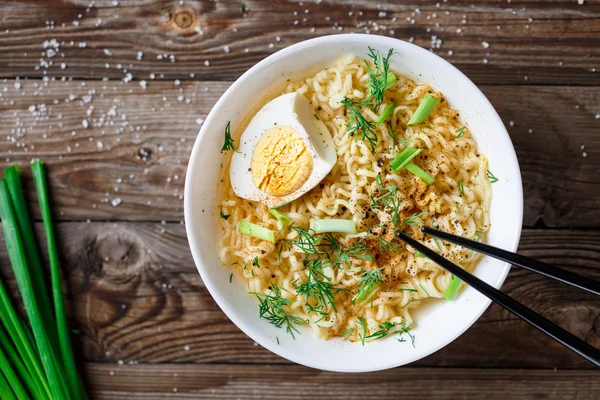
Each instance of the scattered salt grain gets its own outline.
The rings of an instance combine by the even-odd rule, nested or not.
[[[35,105],[31,105],[30,107],[29,105],[28,111],[32,113],[36,111],[36,107]]]
[[[579,0],[577,1],[579,5],[583,5],[584,4],[584,0]]]
[[[482,47],[487,49],[488,47],[489,49],[490,44],[484,41],[480,44],[482,44]]]
[[[512,121],[509,121],[509,126],[513,127],[515,125],[514,121],[510,120]]]
[[[184,351],[189,351],[190,350],[190,346],[189,345],[185,345],[187,346],[184,346]]]
[[[97,147],[100,149],[104,148],[104,145],[102,141],[97,141],[96,144],[97,142]]]
[[[141,61],[143,57],[143,53],[142,51],[138,51],[136,57],[136,58],[139,62],[140,59]]]
[[[111,203],[113,207],[116,207],[120,205],[122,201],[121,198],[116,198],[112,200]]]
[[[108,49],[104,49],[103,51],[105,55],[110,56],[112,56],[112,52]]]
[[[209,60],[205,60],[204,63],[204,65],[208,67],[210,64]]]
[[[227,45],[223,47],[224,52],[226,53],[230,53],[231,51],[231,50],[230,46],[227,46]]]
[[[82,126],[85,128],[88,128],[89,127],[89,123],[88,121],[84,119],[82,122]]]
[[[204,119],[200,117],[196,119],[196,124],[201,126],[204,122]]]
[[[145,80],[141,80],[139,83],[142,88],[142,89],[146,90],[147,86],[147,81]]]

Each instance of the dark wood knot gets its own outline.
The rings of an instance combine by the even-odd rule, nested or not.
[[[172,19],[178,28],[184,30],[188,28],[194,24],[196,16],[193,10],[186,8],[182,8],[174,11],[172,15]]]

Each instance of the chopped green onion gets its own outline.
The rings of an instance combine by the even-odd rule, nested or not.
[[[406,166],[415,157],[423,150],[412,147],[407,147],[390,163],[390,167],[397,172]]]
[[[419,167],[411,162],[406,165],[406,169],[419,178],[424,181],[427,185],[432,184],[435,180],[430,174],[423,170]]]
[[[45,326],[40,314],[36,297],[34,296],[31,278],[27,265],[24,247],[16,222],[16,217],[11,201],[7,183],[5,179],[0,179],[0,215],[4,232],[6,244],[9,256],[22,297],[26,312],[29,318],[44,370],[49,383],[53,398],[61,399],[71,397],[64,390],[64,383],[54,355],[54,351],[47,335]]]
[[[438,102],[438,98],[435,97],[428,93],[427,93],[420,104],[417,109],[408,122],[407,125],[412,126],[424,122],[429,116]]]
[[[251,236],[261,240],[265,240],[275,244],[275,236],[274,232],[268,229],[258,225],[252,223],[244,219],[241,219],[238,225],[238,231],[239,233]]]
[[[447,300],[454,300],[456,297],[461,286],[462,281],[458,278],[453,275],[452,274],[451,280],[443,294],[443,297]]]
[[[317,218],[315,219],[311,219],[310,224],[310,229],[317,233],[336,232],[340,233],[355,234],[356,230],[355,224],[353,220],[339,219],[323,219]]]
[[[358,305],[358,306],[362,306],[367,303],[379,292],[380,288],[379,284],[373,282],[363,289],[365,290],[360,291],[352,298],[352,302]]]
[[[396,104],[392,102],[386,107],[381,115],[377,118],[376,123],[378,125],[382,124],[384,122],[392,115],[394,110],[396,106]]]
[[[291,217],[290,217],[285,213],[276,209],[271,208],[270,210],[269,208],[269,213],[275,217],[279,222],[281,222],[284,227],[290,226],[291,225],[293,221]]]
[[[392,87],[396,84],[397,80],[397,78],[393,72],[388,70],[387,75],[385,90],[386,90]]]

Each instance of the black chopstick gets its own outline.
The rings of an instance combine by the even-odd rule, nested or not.
[[[422,227],[421,230],[424,233],[487,255],[494,258],[498,259],[557,280],[590,292],[600,296],[600,283],[594,280],[551,265],[540,261],[501,249],[479,242],[427,227]]]
[[[582,340],[500,291],[496,289],[440,255],[414,239],[402,232],[398,232],[397,236],[437,264],[451,273],[473,288],[525,321],[537,328],[560,343],[600,367],[600,351],[586,342]]]

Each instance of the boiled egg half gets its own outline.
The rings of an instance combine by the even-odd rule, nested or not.
[[[236,194],[243,198],[260,202],[272,208],[286,204],[298,198],[316,186],[332,169],[336,161],[336,152],[331,135],[327,127],[319,118],[309,102],[301,93],[288,93],[273,99],[258,111],[242,134],[238,151],[233,153],[230,169],[230,176],[232,187]]]

